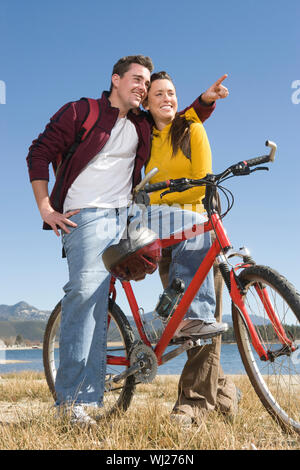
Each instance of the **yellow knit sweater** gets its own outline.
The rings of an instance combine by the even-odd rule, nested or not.
[[[185,114],[186,119],[195,120],[199,122],[193,122],[190,127],[191,160],[187,158],[180,149],[174,157],[172,157],[172,149],[169,134],[171,123],[165,127],[160,131],[154,127],[150,159],[145,170],[146,175],[152,169],[156,167],[160,170],[149,182],[154,183],[170,179],[183,178],[183,177],[196,179],[204,177],[208,173],[212,173],[212,164],[211,151],[206,132],[193,110],[189,110]],[[205,193],[205,187],[195,187],[180,193],[174,193],[168,194],[160,198],[160,194],[165,190],[155,192],[150,194],[150,204],[176,204],[187,210],[191,210],[199,212],[205,211],[202,202]]]

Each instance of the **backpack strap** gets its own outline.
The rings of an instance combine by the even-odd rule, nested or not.
[[[84,141],[89,135],[94,128],[98,121],[100,117],[100,107],[98,102],[96,99],[86,98],[81,98],[81,100],[85,100],[87,102],[88,108],[83,122],[82,123],[79,131],[75,138],[75,140],[69,149],[67,153],[63,156],[59,154],[56,164],[55,173],[56,177],[58,172],[62,164],[66,165],[66,161],[70,160],[72,156],[75,152],[80,143]]]
[[[88,98],[81,98],[87,101],[88,105],[88,112],[84,121],[82,124],[79,134],[82,132],[81,140],[79,141],[84,141],[90,133],[94,128],[98,121],[100,116],[100,107],[98,101],[94,99]]]

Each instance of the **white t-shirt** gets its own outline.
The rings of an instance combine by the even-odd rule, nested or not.
[[[65,198],[63,210],[65,212],[76,209],[101,207],[102,208],[114,208],[127,206],[131,199],[132,179],[132,175],[138,142],[138,136],[134,124],[126,117],[118,120],[113,128],[109,139],[100,152],[92,159],[78,176],[70,187]]]

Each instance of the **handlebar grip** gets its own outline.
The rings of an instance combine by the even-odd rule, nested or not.
[[[270,157],[269,155],[265,155],[263,156],[257,157],[250,159],[246,160],[245,163],[246,163],[248,167],[250,167],[258,165],[265,163],[267,163],[270,161]]]
[[[170,187],[170,181],[166,180],[168,181],[157,182],[159,183],[147,184],[144,189],[144,190],[146,193],[150,193],[158,190],[165,189],[169,187]]]
[[[265,155],[260,157],[253,158],[248,160],[246,160],[246,162],[249,167],[261,164],[270,162],[271,161],[273,162],[275,158],[275,154],[277,149],[277,145],[274,142],[270,141],[266,141],[265,145],[271,148],[269,155]]]

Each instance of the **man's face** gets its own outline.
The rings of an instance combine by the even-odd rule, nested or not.
[[[141,103],[147,95],[148,88],[150,83],[150,71],[145,67],[141,65],[137,64],[131,64],[129,70],[121,77],[115,73],[112,77],[112,82],[114,86],[113,92],[118,101],[121,107],[129,111],[130,109],[139,107]]]

